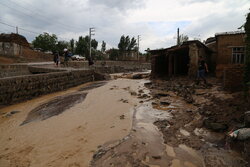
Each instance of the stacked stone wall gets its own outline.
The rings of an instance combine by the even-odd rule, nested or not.
[[[28,69],[28,65],[13,64],[11,65],[0,65],[0,78],[9,77],[13,76],[26,75],[30,74],[29,70]]]
[[[31,99],[31,98],[50,93],[62,90],[88,82],[93,81],[94,72],[90,70],[71,70],[73,71],[57,72],[44,74],[30,75],[21,76],[15,77],[8,77],[0,79],[0,105],[7,105],[25,100]]]

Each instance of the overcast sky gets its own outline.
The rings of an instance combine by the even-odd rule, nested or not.
[[[148,48],[152,49],[168,47],[176,43],[176,33],[178,26],[180,29],[180,33],[188,35],[190,39],[198,38],[204,40],[218,32],[233,31],[237,30],[240,26],[244,24],[246,15],[249,11],[250,5],[250,0],[0,0],[0,33],[7,32],[15,32],[14,28],[3,24],[20,27],[18,32],[25,36],[30,43],[39,33],[47,32],[56,34],[60,40],[68,40],[72,38],[77,40],[80,35],[84,36],[88,34],[89,27],[95,27],[96,30],[94,38],[100,43],[104,40],[107,44],[108,48],[117,47],[121,35],[128,35],[131,37],[141,36],[140,47],[141,52]],[[29,32],[22,30],[23,29],[28,30]]]

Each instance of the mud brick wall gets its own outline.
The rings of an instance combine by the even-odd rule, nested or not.
[[[6,77],[17,76],[22,75],[26,75],[31,74],[28,69],[28,65],[13,64],[11,65],[0,65],[0,78]]]
[[[0,78],[0,105],[9,105],[9,104],[26,100],[31,99],[35,97],[53,92],[62,90],[88,82],[93,81],[93,76],[94,72],[90,70],[71,70],[73,71],[57,72],[44,74],[30,75],[14,77]]]
[[[242,90],[243,86],[244,67],[243,65],[233,65],[235,66],[226,67],[224,70],[223,80],[224,88],[227,90],[233,91],[237,91]]]

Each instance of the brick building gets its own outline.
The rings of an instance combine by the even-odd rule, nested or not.
[[[212,69],[216,72],[216,76],[220,78],[223,76],[223,72],[226,67],[228,67],[232,66],[236,64],[244,64],[245,58],[245,32],[239,31],[235,32],[233,32],[217,33],[214,38],[208,38],[206,42],[206,46],[212,50],[214,51],[210,58]]]
[[[191,77],[196,77],[198,68],[198,57],[200,56],[205,58],[206,59],[210,59],[210,56],[212,52],[211,50],[198,40],[194,40],[192,41],[187,41],[180,45],[174,46],[169,48],[147,51],[152,54],[151,55],[151,75],[153,78],[158,77],[167,77],[179,75],[187,75]]]

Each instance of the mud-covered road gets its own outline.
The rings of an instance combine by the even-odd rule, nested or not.
[[[247,167],[246,158],[235,149],[231,149],[225,141],[225,134],[210,131],[203,126],[204,117],[202,113],[204,107],[209,112],[209,106],[214,103],[211,99],[217,98],[222,100],[231,99],[232,95],[220,90],[219,86],[201,87],[194,87],[188,89],[175,83],[159,81],[150,82],[146,79],[126,79],[118,76],[115,80],[90,83],[78,86],[68,90],[44,96],[22,103],[0,109],[0,166],[16,166],[25,167],[29,166],[78,167],[161,167]]]

